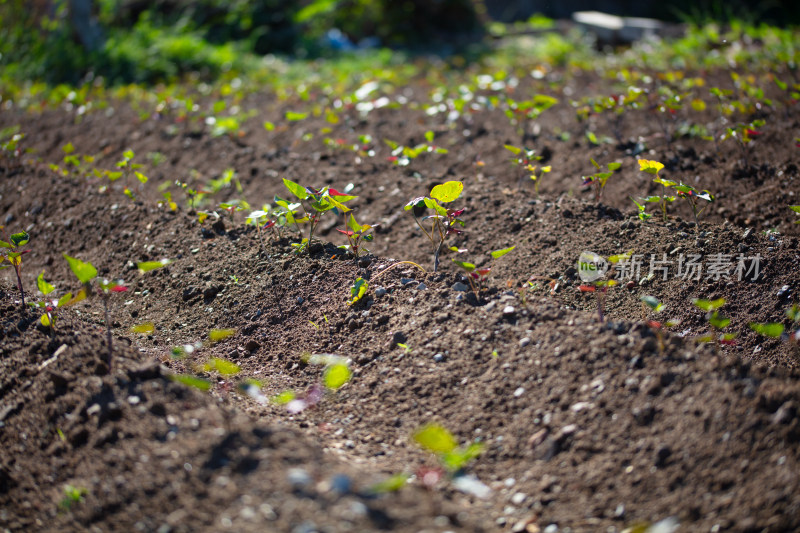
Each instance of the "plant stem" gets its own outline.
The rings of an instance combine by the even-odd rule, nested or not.
[[[21,303],[23,308],[25,308],[25,300],[23,288],[19,269],[18,265],[15,264],[14,267],[17,279],[18,284],[18,288],[20,292],[21,298]]]
[[[106,338],[108,349],[108,363],[109,371],[110,373],[111,367],[113,350],[112,352],[112,338],[110,318],[110,314],[108,300],[108,295],[104,293],[103,297],[104,309],[105,313],[106,331]]]

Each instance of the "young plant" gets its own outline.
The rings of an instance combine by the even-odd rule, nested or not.
[[[483,284],[487,281],[493,266],[479,268],[474,264],[453,259],[454,263],[467,272],[467,278],[474,293],[477,299],[479,295],[479,290],[483,290]],[[492,259],[498,259],[515,249],[515,245],[510,247],[489,252]],[[450,250],[459,251],[453,247]]]
[[[347,303],[349,307],[360,301],[367,292],[369,288],[369,284],[366,280],[359,276],[354,282],[350,289],[351,299]]]
[[[667,204],[675,201],[677,197],[667,194],[667,189],[678,184],[674,181],[662,179],[659,175],[660,170],[664,168],[663,164],[657,161],[639,159],[640,170],[655,176],[654,182],[662,185],[662,196],[649,196],[643,200],[647,202],[659,202],[663,216],[663,220],[667,222]]]
[[[637,215],[640,220],[644,222],[650,219],[653,215],[646,213],[646,206],[636,201],[633,197],[629,197],[637,207],[638,211]]]
[[[799,215],[800,215],[800,205],[793,205],[788,207],[790,208],[790,209]],[[795,221],[795,224],[800,224],[800,219],[799,219]]]
[[[613,174],[613,173],[621,168],[621,163],[617,162],[612,162],[607,165],[608,172],[603,172],[601,167],[592,157],[590,160],[593,165],[599,172],[591,175],[583,176],[583,187],[594,186],[595,200],[598,205],[600,204],[605,186],[608,180]]]
[[[719,344],[735,344],[734,338],[738,337],[736,333],[723,333],[722,330],[730,324],[730,318],[725,317],[719,313],[718,309],[722,307],[726,302],[725,298],[720,298],[716,300],[710,300],[694,298],[691,302],[698,308],[706,312],[706,319],[711,327],[713,332],[695,338],[699,342],[711,342]]]
[[[463,183],[459,181],[449,181],[434,187],[430,193],[430,197],[418,197],[413,199],[405,205],[404,210],[411,211],[416,223],[433,245],[434,265],[433,271],[437,273],[439,262],[439,257],[448,236],[452,234],[458,234],[462,232],[455,227],[458,226],[464,227],[464,223],[459,217],[465,209],[452,210],[444,208],[440,203],[449,203],[457,199],[463,190]],[[430,232],[422,223],[431,220]],[[428,209],[433,211],[432,215],[424,216]]]
[[[246,219],[246,223],[255,225],[257,232],[261,251],[263,252],[264,248],[264,243],[263,232],[268,229],[272,228],[274,237],[275,233],[275,229],[276,221],[269,218],[271,210],[269,205],[264,205],[261,210],[257,210],[250,213]]]
[[[324,366],[321,381],[316,381],[305,391],[300,393],[290,390],[280,393],[272,398],[272,402],[279,405],[284,405],[289,413],[296,414],[316,405],[323,399],[326,392],[333,393],[349,382],[353,374],[348,360],[340,356],[331,354],[306,355],[308,364]]]
[[[657,315],[665,310],[666,306],[655,297],[648,295],[642,295],[640,299],[642,303],[642,309],[646,325],[654,330],[659,343],[660,350],[663,352],[664,348],[663,338],[665,329],[678,325],[681,322],[678,320],[667,320],[665,323],[658,320],[647,318],[648,308],[653,315]]]
[[[583,252],[579,257],[577,265],[577,269],[582,282],[578,289],[582,293],[590,292],[596,294],[598,320],[602,323],[605,317],[605,303],[607,299],[607,292],[609,288],[620,284],[614,279],[612,279],[608,267],[609,263],[614,264],[621,263],[629,260],[634,252],[630,252],[611,256],[607,260],[597,254],[590,252]]]
[[[235,225],[235,213],[246,210],[250,208],[249,204],[244,200],[231,200],[230,202],[224,202],[219,204],[219,208],[226,212],[228,215],[232,226]]]
[[[376,227],[368,224],[359,224],[352,213],[346,223],[348,230],[336,229],[348,237],[349,245],[342,246],[353,253],[355,262],[357,262],[362,251],[367,251],[363,246],[362,241],[372,241],[374,236],[370,232]]]
[[[58,309],[68,303],[72,298],[72,294],[68,293],[57,299],[47,299],[42,302],[31,303],[32,306],[42,308],[44,311],[40,318],[40,324],[51,329],[51,331],[55,331],[55,327]],[[37,289],[46,297],[55,291],[55,287],[49,283],[44,278],[44,270],[37,278]]]
[[[434,136],[434,132],[428,130],[425,134],[426,143],[421,143],[413,147],[404,146],[385,138],[384,142],[390,147],[392,151],[388,160],[397,166],[407,166],[411,161],[424,153],[432,153],[447,154],[449,150],[437,146],[433,144]]]
[[[308,237],[302,238],[301,242],[291,244],[300,253],[305,250],[310,252],[310,246],[316,229],[322,216],[329,211],[337,215],[351,211],[344,203],[350,201],[356,197],[338,191],[327,186],[320,189],[302,186],[284,177],[283,182],[287,189],[300,200],[300,206],[304,212],[303,216],[299,217],[292,215],[292,222],[296,225],[303,223],[309,224]],[[286,205],[288,222],[289,213],[297,209],[285,201],[277,197],[275,202],[279,205]]]
[[[739,123],[727,128],[721,138],[721,142],[733,138],[739,147],[744,161],[745,168],[749,168],[750,164],[750,146],[756,136],[762,135],[759,129],[765,125],[765,121],[761,119],[756,119],[749,123]]]
[[[14,269],[16,276],[21,299],[21,305],[25,308],[25,296],[21,279],[22,256],[30,250],[20,250],[20,248],[29,242],[30,238],[28,234],[24,231],[13,234],[9,237],[4,228],[0,226],[2,232],[5,240],[0,240],[0,247],[4,248],[8,250],[4,256],[0,258],[0,262],[7,260]],[[6,266],[0,266],[0,270],[10,267]]]
[[[781,323],[777,322],[773,323],[749,323],[750,328],[759,334],[772,338],[780,339],[792,343],[800,354],[800,306],[794,304],[791,308],[787,309],[786,314],[793,324],[787,328]]]
[[[420,427],[412,434],[412,438],[419,446],[435,455],[443,468],[452,475],[458,473],[471,461],[479,456],[485,447],[483,443],[475,441],[465,446],[459,446],[458,442],[451,432],[441,425],[434,423],[429,423]]]
[[[539,196],[538,190],[540,179],[547,173],[551,172],[552,166],[544,166],[540,167],[534,163],[542,160],[542,156],[536,155],[535,150],[531,150],[510,145],[504,145],[505,148],[513,154],[511,161],[514,164],[524,168],[529,174],[530,179],[534,182],[535,195]],[[520,178],[520,186],[522,180]]]
[[[127,291],[127,287],[123,285],[120,279],[118,283],[104,278],[98,279],[98,271],[91,263],[82,261],[63,253],[63,255],[73,273],[83,285],[79,292],[66,305],[71,305],[90,297],[96,294],[94,285],[96,284],[103,301],[106,327],[106,339],[108,350],[107,362],[110,370],[111,366],[113,353],[111,327],[109,303],[109,297],[111,293],[123,292]]]
[[[115,166],[122,170],[117,172],[107,172],[110,182],[124,176],[124,194],[135,201],[135,196],[130,187],[130,181],[131,175],[135,176],[142,185],[148,181],[148,177],[138,170],[144,166],[137,163],[133,163],[133,159],[136,154],[130,149],[123,152],[123,159],[115,163]]]
[[[699,192],[694,187],[681,183],[672,186],[673,190],[675,190],[678,197],[686,199],[692,210],[696,226],[699,231],[699,222],[698,217],[705,209],[708,205],[714,201],[714,197],[707,189]],[[700,209],[698,202],[699,200],[703,200],[708,203]]]

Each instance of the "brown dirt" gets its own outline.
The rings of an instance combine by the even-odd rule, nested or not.
[[[28,113],[9,107],[0,112],[0,128],[19,124],[38,162],[4,163],[0,203],[7,229],[30,232],[22,279],[31,299],[41,270],[62,292],[78,289],[61,253],[93,262],[104,276],[123,277],[132,289],[111,299],[115,351],[110,370],[106,360],[102,304],[94,299],[63,310],[55,335],[37,324],[38,314],[20,308],[12,274],[2,287],[0,401],[0,524],[10,531],[368,531],[539,531],[554,523],[562,531],[620,531],[633,523],[677,517],[683,531],[795,531],[800,529],[800,356],[795,345],[758,336],[747,327],[750,322],[782,321],[798,290],[798,227],[787,205],[798,203],[797,108],[763,109],[767,122],[745,165],[735,146],[686,137],[667,143],[651,111],[626,113],[620,143],[588,147],[566,97],[522,137],[499,110],[481,109],[448,124],[444,114],[428,116],[421,105],[379,109],[365,116],[350,108],[333,127],[320,117],[288,124],[279,117],[302,104],[259,93],[241,104],[258,112],[239,135],[212,137],[201,124],[155,115],[143,120],[128,102],[113,101],[114,115],[61,108]],[[214,201],[240,196],[257,206],[284,192],[282,176],[311,185],[355,186],[353,206],[360,222],[380,222],[370,257],[357,265],[333,245],[342,243],[333,220],[324,223],[311,257],[294,255],[286,237],[260,250],[255,230],[240,223],[200,224],[173,187],[179,211],[157,206],[155,184],[188,179],[192,168],[203,183],[234,167],[244,191],[222,190]],[[763,273],[755,279],[656,279],[610,289],[604,324],[596,320],[594,295],[579,292],[574,265],[584,249],[607,256],[632,249],[646,258],[700,254],[706,263],[714,254],[760,256]],[[402,206],[451,178],[464,181],[465,232],[452,240],[479,264],[488,264],[488,251],[516,244],[517,248],[498,262],[480,299],[451,287],[462,278],[447,255],[436,274],[405,264],[381,274],[396,258],[431,268],[431,248]],[[466,470],[493,489],[485,500],[458,491],[447,481],[428,491],[416,480],[398,492],[375,496],[368,487],[396,472],[414,473],[436,461],[409,440],[412,430],[429,421],[440,421],[463,442],[479,438],[487,447]],[[718,195],[696,229],[686,206],[671,205],[670,221],[639,222],[627,197],[658,193],[627,151],[638,140],[648,144],[642,156],[666,162],[665,177],[689,181]],[[134,204],[115,185],[101,193],[97,179],[56,176],[45,164],[60,161],[67,140],[82,154],[97,154],[96,167],[109,169],[124,149],[165,154],[166,162],[146,169],[152,179]],[[331,352],[352,359],[353,381],[300,414],[235,393],[237,382],[259,379],[267,397],[288,389],[311,392],[323,371],[306,356]],[[736,345],[715,347],[691,340],[709,327],[690,300],[725,297]],[[234,379],[206,373],[215,383],[208,395],[167,379],[213,356],[227,358],[243,368]],[[544,155],[554,171],[543,178],[538,199],[523,172],[509,165],[505,145],[525,142]],[[580,192],[581,175],[591,171],[590,156],[603,163],[619,159],[624,168],[611,179],[601,206]],[[405,168],[390,164],[384,137],[409,145],[421,142],[429,129],[449,154],[424,154]],[[668,305],[664,315],[682,322],[661,336],[645,324],[639,296],[652,293]],[[613,82],[555,71],[550,80],[572,88],[575,98],[620,90]],[[326,147],[318,132],[323,126],[351,144],[364,132],[373,135],[377,155],[358,162],[353,151]],[[235,328],[236,335],[179,360],[169,357],[172,347],[202,341],[212,328]],[[349,287],[358,275],[374,280],[366,300],[348,308]],[[84,501],[60,507],[66,484],[86,489]],[[134,263],[168,257],[174,263],[140,276]],[[712,110],[695,116],[685,109],[678,117],[714,126],[720,122]],[[547,81],[525,80],[516,93],[547,92]],[[153,321],[157,330],[144,338],[128,333],[130,326]],[[422,79],[406,91],[425,102],[430,88]],[[602,117],[592,117],[592,130],[609,132]],[[569,142],[556,140],[557,130],[574,132]],[[266,119],[279,125],[274,132],[260,127]]]

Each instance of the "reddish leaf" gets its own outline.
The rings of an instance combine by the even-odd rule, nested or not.
[[[580,285],[578,288],[580,292],[595,292],[596,288],[593,286],[584,285]]]
[[[119,285],[112,287],[110,290],[113,292],[124,292],[128,290],[128,287],[126,286]]]
[[[354,232],[349,230],[343,230],[336,228],[337,231],[348,236],[353,236],[354,234]]]

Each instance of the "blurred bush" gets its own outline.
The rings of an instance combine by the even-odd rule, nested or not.
[[[383,46],[448,53],[481,38],[483,5],[481,0],[260,0],[0,0],[0,63],[5,75],[56,82],[78,83],[88,75],[103,76],[112,83],[141,82],[149,83],[173,79],[190,72],[212,79],[224,72],[246,70],[260,55],[275,54],[316,57],[365,46]]]

